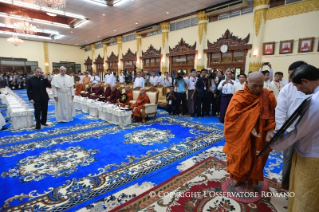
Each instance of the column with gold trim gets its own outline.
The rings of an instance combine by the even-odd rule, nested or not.
[[[205,68],[206,60],[207,56],[208,55],[204,54],[204,50],[207,45],[207,31],[208,17],[205,12],[206,11],[202,11],[197,14],[198,24],[198,30],[199,42],[197,55],[195,56],[194,60],[196,67],[197,70],[201,70],[201,69]]]
[[[123,64],[121,60],[122,58],[122,36],[117,36],[116,39],[117,37],[118,49],[118,56],[119,54],[118,59],[119,59],[118,64],[118,75],[120,75],[120,73],[123,68]]]
[[[164,22],[159,25],[161,25],[162,37],[162,48],[161,52],[162,56],[161,63],[161,72],[163,73],[169,70],[169,58],[166,57],[166,54],[169,53],[168,37],[169,35],[169,26],[170,26],[169,22]]]
[[[139,72],[141,70],[142,66],[142,60],[140,58],[142,55],[142,38],[141,34],[136,34],[137,50],[137,58],[136,62],[137,72]]]
[[[95,57],[94,59],[95,55],[95,44],[91,44],[90,47],[91,45],[91,50],[92,56],[91,54],[92,58],[92,73],[95,72],[96,72],[95,69],[94,65]]]
[[[50,73],[49,68],[50,67],[49,64],[48,48],[48,44],[47,42],[43,42],[44,55],[45,69],[45,73],[48,74]]]
[[[253,26],[252,47],[251,56],[249,66],[249,71],[257,71],[260,69],[262,56],[263,47],[264,29],[266,21],[266,16],[269,5],[270,0],[255,0],[254,3],[254,19]]]
[[[107,66],[107,65],[105,61],[106,61],[107,53],[107,43],[102,43],[103,45],[103,54],[104,62],[103,60],[104,64],[103,62],[104,74],[105,74],[108,67]]]

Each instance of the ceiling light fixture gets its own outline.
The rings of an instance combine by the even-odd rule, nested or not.
[[[18,46],[24,43],[24,41],[20,39],[15,35],[13,35],[13,37],[7,39],[8,42],[13,45]]]
[[[46,14],[52,17],[56,17],[58,15],[56,14],[47,12]]]
[[[137,22],[136,24],[138,24]]]
[[[105,16],[105,14],[102,15]]]
[[[114,30],[115,32],[117,31],[115,30]]]
[[[169,12],[166,12],[166,14],[169,14]]]
[[[46,7],[52,9],[61,9],[65,7],[66,5],[66,0],[34,0],[35,4],[40,5],[38,6]]]
[[[34,26],[25,21],[17,23],[14,23],[15,32],[16,31],[17,33],[30,34],[35,34],[36,28],[37,30],[36,26]]]

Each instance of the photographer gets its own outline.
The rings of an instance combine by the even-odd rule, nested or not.
[[[269,73],[269,83],[272,82],[273,78],[273,70],[271,64],[269,62],[265,62],[263,63],[262,63],[260,68],[259,71],[259,72],[263,72],[263,67],[267,65],[269,68],[269,72],[268,70],[264,70],[264,72],[267,72]],[[266,75],[264,73],[262,74]]]
[[[209,109],[210,111],[209,104],[208,91],[209,87],[209,83],[207,78],[206,77],[207,72],[206,69],[202,69],[201,72],[201,78],[200,78],[197,80],[194,93],[198,93],[197,94],[197,117],[200,118],[204,116],[207,117],[209,117]],[[194,98],[194,94],[193,94],[191,98],[193,99]]]
[[[179,109],[180,107],[181,101],[182,103],[183,116],[184,114],[185,116],[187,112],[187,108],[186,93],[187,85],[185,81],[181,72],[182,71],[178,71],[178,74],[175,80],[175,86],[177,89],[177,103],[176,105],[178,113],[180,113]]]
[[[169,114],[170,115],[172,111],[174,116],[175,115],[178,113],[176,109],[176,99],[177,101],[176,93],[174,91],[174,86],[170,86],[170,92],[167,93],[166,98],[166,99],[168,103],[164,108]]]

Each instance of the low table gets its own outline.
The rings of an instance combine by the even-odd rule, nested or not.
[[[126,126],[132,123],[131,120],[132,112],[131,110],[127,110],[129,111],[119,109],[119,108],[112,104],[104,104],[98,108],[99,112],[99,118],[108,122],[114,124],[122,126]]]

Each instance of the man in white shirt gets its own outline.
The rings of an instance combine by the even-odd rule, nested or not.
[[[267,70],[263,71],[262,70],[262,74],[264,75],[264,84],[263,88],[267,88],[267,89],[271,90],[271,82],[269,80],[270,76],[270,72]]]
[[[224,80],[221,81],[218,86],[218,90],[221,90],[222,93],[220,107],[220,117],[219,119],[221,123],[224,123],[224,119],[226,112],[228,106],[233,95],[233,88],[235,81],[231,79],[231,73],[232,72],[228,71],[224,74],[226,75]]]
[[[159,72],[158,80],[159,84],[157,85],[164,85],[164,80],[161,75],[161,72]]]
[[[83,80],[84,76],[83,73],[79,73],[79,75],[80,81],[78,81],[82,84],[83,84]]]
[[[134,83],[133,88],[140,87],[140,88],[144,88],[145,86],[144,78],[141,77],[141,73],[139,72],[137,72],[137,77],[135,79]]]
[[[109,70],[108,68],[107,73],[105,76],[105,85],[108,84],[112,84],[110,85],[114,86],[116,82],[116,79],[111,72],[110,68]]]
[[[297,90],[296,86],[294,86],[291,82],[283,88],[280,92],[277,99],[277,105],[275,111],[275,116],[276,126],[275,131],[278,131],[282,127],[285,122],[293,113],[297,109],[304,99],[309,96],[302,92]],[[287,189],[288,191],[289,185],[289,181],[292,158],[294,151],[294,146],[291,146],[283,151],[283,158],[282,181],[282,188]],[[289,78],[295,69],[302,65],[307,63],[301,61],[297,61],[290,65],[288,70]],[[295,129],[296,120],[287,130],[288,133]]]
[[[275,74],[275,78],[274,79],[270,84],[270,91],[271,89],[274,93],[277,100],[278,96],[278,95],[282,88],[285,86],[284,83],[279,80],[280,79],[279,75],[280,77],[280,73],[276,72]]]
[[[246,74],[239,74],[241,75],[237,75],[239,76],[237,77],[239,81],[234,84],[233,89],[233,94],[237,93],[235,92],[239,90],[244,90],[244,87],[246,83],[247,79],[247,78]]]
[[[318,181],[319,169],[319,115],[318,111],[319,105],[319,72],[318,68],[307,64],[303,64],[295,70],[293,72],[290,76],[292,83],[298,88],[296,89],[306,94],[313,94],[310,101],[308,101],[301,111],[299,120],[294,130],[286,135],[281,137],[271,144],[266,153],[270,152],[272,148],[275,152],[280,152],[295,144],[295,152],[292,160],[289,192],[295,195],[293,195],[288,198],[288,210],[291,212],[307,211],[308,212],[315,212],[319,211],[318,197],[319,179]]]
[[[151,76],[149,80],[150,84],[153,86],[157,86],[159,83],[157,75],[156,77],[156,72],[154,71],[152,71]]]
[[[97,76],[96,75],[95,71],[92,75],[94,76],[91,76],[91,81],[89,82],[94,83],[98,83],[100,80],[101,79]]]
[[[170,77],[168,72],[163,73],[165,74],[164,82],[164,86],[166,87],[170,87],[172,84],[172,77]]]
[[[267,63],[263,63],[262,62],[261,67],[259,71],[259,72],[263,72],[262,70],[263,66],[267,65],[269,67],[269,71],[267,70],[264,71],[268,71],[269,75],[269,79],[268,77],[269,82],[272,82],[273,80],[273,70],[271,64],[266,62]],[[266,75],[264,73],[262,74]]]
[[[192,116],[197,112],[196,107],[197,93],[194,93],[197,80],[196,79],[196,69],[192,69],[190,75],[190,76],[186,83],[187,83],[188,93],[188,112],[190,116]],[[193,97],[193,98],[190,97],[194,96]]]

